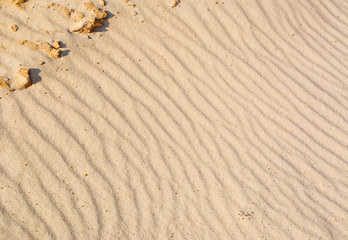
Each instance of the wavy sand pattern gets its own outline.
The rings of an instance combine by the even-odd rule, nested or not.
[[[106,1],[105,9],[109,16],[103,28],[88,36],[69,33],[69,22],[58,10],[48,9],[43,1],[29,0],[24,11],[2,1],[0,7],[0,75],[9,75],[19,66],[31,68],[32,86],[25,90],[10,92],[0,88],[0,239],[105,239],[344,239],[348,238],[348,2],[344,0],[297,0],[287,1],[265,0],[222,1],[200,0],[183,0],[173,9],[174,1]],[[61,40],[63,49],[61,59],[51,59],[43,53],[18,44],[16,40],[47,41]],[[70,1],[70,7],[78,8],[81,1]],[[62,1],[48,1],[66,5],[69,1]],[[13,24],[18,26],[18,31],[10,31]]]

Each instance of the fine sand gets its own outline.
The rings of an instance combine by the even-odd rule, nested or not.
[[[117,0],[93,1],[98,10],[88,9],[82,0],[34,0],[22,1],[0,0],[0,76],[2,80],[0,91],[0,240],[54,239],[63,240],[148,240],[176,239],[213,240],[267,239],[272,240],[348,240],[348,1],[344,0],[170,0]],[[16,81],[16,73],[28,67],[32,86],[22,77],[22,85]]]

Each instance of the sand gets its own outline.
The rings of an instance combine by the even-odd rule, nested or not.
[[[182,0],[176,5],[174,0],[105,1],[105,6],[98,0],[94,4],[108,14],[103,23],[97,19],[91,33],[72,32],[78,19],[88,14],[82,0],[30,0],[17,6],[6,0],[0,0],[0,76],[12,80],[20,69],[28,67],[32,85],[22,90],[9,91],[0,87],[0,239],[12,240],[41,239],[83,240],[146,239],[232,239],[286,239],[341,240],[348,239],[348,4],[346,0],[295,0],[287,1],[265,0]],[[31,44],[19,44],[25,40],[34,44],[60,42],[59,58],[52,58]]]

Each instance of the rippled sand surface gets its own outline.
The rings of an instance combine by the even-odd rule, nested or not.
[[[69,9],[82,9],[83,0],[40,1],[30,0],[16,8],[10,1],[0,0],[0,76],[10,76],[21,67],[29,67],[33,85],[24,90],[10,92],[0,88],[0,239],[12,240],[41,239],[83,240],[146,239],[222,239],[259,239],[348,240],[348,2],[344,0],[242,0],[215,1],[211,0],[182,0],[174,9],[172,0],[106,1],[106,6],[97,5],[109,13],[103,27],[87,35],[70,33],[71,21],[57,8],[47,6],[56,2]],[[51,42],[57,40],[62,44],[61,59],[51,59],[44,53],[17,42],[22,40]]]

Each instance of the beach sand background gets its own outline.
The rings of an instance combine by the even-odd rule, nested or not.
[[[45,1],[31,0],[21,5],[25,10],[3,0],[0,4],[0,76],[11,76],[22,67],[29,67],[33,85],[25,90],[10,92],[0,88],[0,239],[14,240],[35,239],[197,239],[283,239],[327,239],[341,240],[348,239],[348,4],[346,0],[224,0],[183,0],[175,9],[171,0],[107,1],[105,6],[97,5],[109,13],[104,27],[88,35],[69,33],[70,22],[57,7],[46,8],[52,2],[83,11],[83,1],[53,0]],[[19,44],[20,40],[52,42],[59,39],[62,47],[61,59],[51,59],[44,53]],[[12,29],[13,25],[19,26],[17,32]]]

